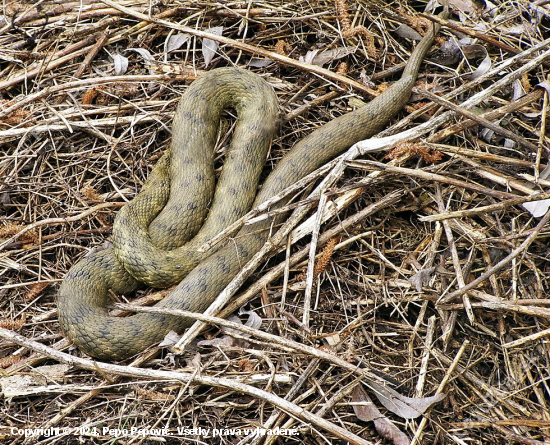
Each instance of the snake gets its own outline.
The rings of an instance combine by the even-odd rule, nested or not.
[[[156,307],[203,312],[267,240],[274,229],[286,216],[280,213],[243,227],[215,251],[199,252],[200,246],[255,207],[341,154],[355,143],[378,133],[408,102],[422,62],[432,45],[439,26],[434,24],[412,52],[399,80],[367,104],[324,124],[299,141],[283,156],[258,189],[258,185],[271,143],[276,134],[279,110],[277,99],[272,87],[258,75],[238,67],[216,68],[197,78],[182,96],[174,115],[170,147],[152,169],[140,192],[118,212],[113,225],[112,246],[87,254],[71,267],[60,286],[57,297],[59,323],[63,332],[80,350],[97,359],[112,361],[127,359],[160,342],[169,331],[181,332],[195,322],[191,318],[155,313],[140,313],[125,317],[113,317],[108,310],[112,294],[130,294],[143,285],[160,288],[176,286]],[[216,183],[214,167],[215,146],[222,112],[229,108],[237,112],[235,128],[221,174]],[[280,200],[271,210],[282,207],[288,201]]]

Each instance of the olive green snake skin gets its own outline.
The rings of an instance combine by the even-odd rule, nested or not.
[[[247,212],[250,208],[263,202],[340,154],[355,143],[379,132],[408,101],[422,61],[431,45],[437,30],[435,26],[422,40],[413,52],[401,78],[382,94],[365,106],[327,123],[300,141],[283,157],[256,194],[257,184],[276,126],[278,107],[275,93],[259,76],[238,68],[220,68],[203,75],[192,84],[182,98],[174,117],[171,148],[157,163],[139,194],[118,213],[113,229],[113,247],[87,255],[69,270],[58,292],[59,323],[66,335],[78,348],[96,358],[110,360],[126,359],[161,341],[170,330],[180,332],[192,324],[193,320],[174,316],[142,313],[122,318],[110,317],[106,308],[110,301],[110,292],[126,294],[135,290],[143,283],[156,287],[178,286],[156,306],[203,312],[268,238],[271,229],[281,221],[281,217],[265,220],[245,227],[217,251],[198,254],[197,248]],[[238,116],[235,132],[214,197],[214,150],[221,111],[228,107],[236,109]]]

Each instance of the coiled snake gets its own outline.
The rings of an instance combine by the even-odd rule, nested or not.
[[[431,45],[437,30],[435,26],[421,41],[413,52],[400,80],[365,106],[325,124],[300,141],[284,156],[256,194],[257,184],[275,128],[278,107],[274,92],[259,76],[238,68],[220,68],[203,75],[192,84],[182,98],[174,117],[171,148],[157,163],[139,194],[118,213],[113,229],[113,247],[86,256],[70,269],[58,292],[59,321],[63,331],[81,350],[99,359],[116,360],[127,358],[160,341],[170,330],[181,331],[194,321],[180,317],[143,313],[123,318],[110,317],[107,311],[110,291],[121,294],[135,291],[142,282],[158,288],[180,283],[158,306],[203,312],[266,240],[270,230],[281,218],[266,220],[245,227],[229,242],[214,253],[198,254],[197,247],[243,215],[253,205],[258,205],[338,155],[355,143],[377,133],[408,101],[422,61]],[[213,147],[215,143],[220,113],[227,107],[236,108],[238,116],[235,132],[214,197]]]

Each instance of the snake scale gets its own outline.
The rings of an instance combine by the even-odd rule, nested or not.
[[[355,143],[378,133],[408,102],[422,61],[433,42],[438,27],[434,26],[415,48],[400,79],[367,105],[327,123],[300,141],[283,157],[256,194],[258,180],[276,129],[278,106],[274,92],[259,76],[239,68],[221,68],[210,71],[193,82],[181,100],[174,117],[171,147],[156,164],[139,194],[118,213],[113,228],[113,246],[87,255],[70,269],[58,291],[58,310],[60,326],[68,338],[81,350],[98,359],[119,360],[130,357],[158,342],[171,330],[180,332],[191,324],[194,320],[173,316],[142,313],[122,318],[111,317],[107,310],[111,292],[122,294],[133,292],[143,283],[156,287],[178,286],[156,306],[203,312],[268,238],[270,230],[283,216],[264,220],[245,227],[217,251],[199,254],[196,248],[247,212],[249,208],[263,202],[343,152]],[[214,194],[214,150],[221,112],[230,106],[238,112],[235,132]]]

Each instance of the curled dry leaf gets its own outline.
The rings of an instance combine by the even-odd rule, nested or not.
[[[426,269],[421,270],[409,278],[409,282],[414,286],[417,292],[421,292],[423,286],[429,282],[433,275],[433,273],[436,269],[436,267],[431,267]]]
[[[412,398],[404,396],[392,389],[386,386],[379,385],[371,381],[369,385],[373,390],[378,399],[382,404],[386,408],[395,414],[406,419],[412,419],[421,415],[429,408],[445,398],[445,394],[440,393],[433,396],[421,398]]]
[[[353,409],[356,415],[360,420],[367,421],[373,421],[377,432],[383,437],[393,442],[394,445],[410,445],[410,440],[407,435],[403,432],[377,409],[368,395],[361,385],[357,385],[352,392]]]
[[[218,45],[219,44],[215,41],[204,37],[202,47],[202,51],[206,68],[209,65],[217,51]],[[214,35],[221,36],[223,32],[224,28],[220,26],[221,27],[213,27],[205,31],[208,33]]]
[[[135,52],[141,56],[144,60],[152,62],[156,60],[154,58],[151,54],[149,50],[142,48],[130,48],[125,51],[130,51]]]
[[[414,40],[418,41],[422,39],[422,36],[415,30],[409,26],[405,24],[401,23],[394,31],[394,33],[400,37],[410,40]]]
[[[546,199],[544,200],[528,202],[523,203],[522,205],[532,216],[536,218],[540,218],[545,215],[548,211],[550,207],[550,199]]]
[[[322,66],[328,63],[342,58],[353,52],[353,50],[346,48],[342,47],[338,47],[333,49],[323,51],[315,50],[307,52],[304,58],[304,62],[320,66]]]
[[[179,341],[180,337],[175,331],[169,331],[165,336],[163,340],[159,345],[159,347],[169,347],[173,346]]]
[[[114,73],[116,75],[122,75],[126,73],[128,66],[128,59],[120,54],[117,54],[113,56]]]
[[[166,45],[166,52],[169,53],[173,51],[177,50],[183,46],[189,39],[191,35],[184,33],[180,33],[176,34],[172,34],[167,40]]]

